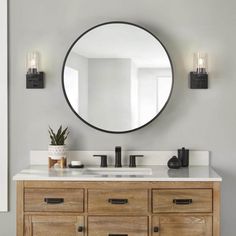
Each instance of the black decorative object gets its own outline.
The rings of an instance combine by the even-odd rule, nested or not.
[[[178,158],[181,163],[181,166],[184,167],[188,167],[189,165],[189,150],[184,148],[184,146],[182,149],[178,149]]]
[[[181,163],[179,159],[175,156],[173,156],[168,162],[167,164],[170,169],[179,169],[181,167]]]
[[[208,82],[207,63],[207,54],[205,53],[199,53],[199,52],[194,54],[194,71],[190,72],[189,81],[189,87],[192,89],[207,89],[208,87]]]

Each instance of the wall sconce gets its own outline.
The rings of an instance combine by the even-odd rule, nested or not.
[[[208,87],[208,83],[207,64],[207,54],[205,53],[199,53],[199,52],[194,54],[193,67],[194,65],[194,71],[190,72],[189,83],[191,89],[207,89]]]
[[[40,72],[39,69],[39,53],[37,52],[31,52],[27,54],[27,66],[26,83],[26,87],[27,89],[32,88],[44,88],[44,72]]]

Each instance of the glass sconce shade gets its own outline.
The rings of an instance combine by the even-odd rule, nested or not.
[[[208,87],[208,83],[207,60],[207,54],[205,53],[199,52],[194,54],[193,63],[193,71],[190,72],[189,81],[189,87],[192,89],[207,89]]]
[[[27,73],[30,74],[35,74],[39,72],[39,53],[37,52],[29,52],[27,55]]]
[[[44,88],[44,72],[40,71],[39,70],[39,53],[34,51],[27,54],[26,67],[27,67],[26,82],[26,88],[29,89],[37,89]]]
[[[194,71],[199,74],[203,74],[207,73],[207,53],[197,52],[198,53],[194,53],[194,59],[193,61]]]

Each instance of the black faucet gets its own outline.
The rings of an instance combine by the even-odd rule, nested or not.
[[[107,163],[107,155],[92,155],[95,157],[101,157],[101,162],[100,167],[107,167],[108,166]]]
[[[115,167],[122,167],[121,158],[121,147],[120,146],[116,146],[115,149]]]
[[[130,160],[129,167],[136,167],[136,157],[143,157],[143,155],[130,155]]]

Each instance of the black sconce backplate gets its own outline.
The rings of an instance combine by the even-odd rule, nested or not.
[[[29,89],[39,89],[44,88],[44,72],[38,72],[40,73],[29,74],[31,73],[27,74],[26,75],[26,88]]]
[[[199,73],[201,74],[194,72],[190,72],[189,81],[189,88],[192,89],[207,89],[208,87],[208,74],[204,73]]]

